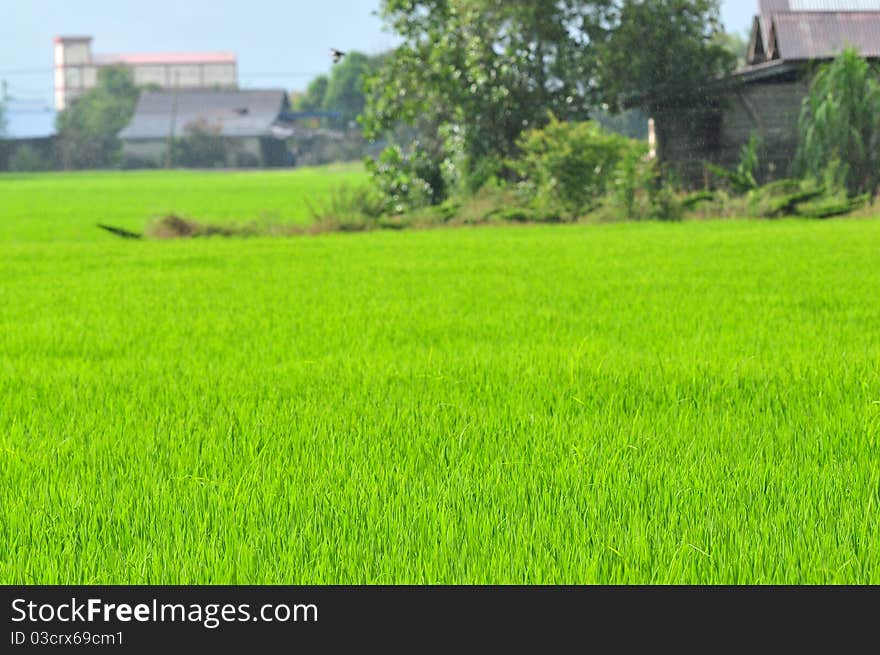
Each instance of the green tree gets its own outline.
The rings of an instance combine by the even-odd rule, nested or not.
[[[123,68],[110,67],[99,70],[97,86],[72,102],[57,118],[59,158],[63,168],[98,168],[116,165],[121,158],[121,143],[117,137],[118,132],[126,126],[133,116],[139,95],[139,91],[133,82],[130,71]]]
[[[612,183],[617,167],[630,153],[646,151],[647,146],[615,133],[604,130],[596,121],[562,123],[552,117],[546,128],[527,131],[518,140],[522,155],[516,165],[524,180],[535,188],[535,193],[549,199],[551,203],[561,207],[566,218],[574,218],[583,215],[596,205]]]
[[[708,90],[710,83],[729,73],[736,63],[736,57],[722,37],[718,0],[617,0],[610,5],[592,33],[597,46],[598,72],[597,78],[606,103],[613,108],[638,106],[657,118],[665,112],[678,112],[682,109],[700,110],[717,102],[717,98]]]
[[[741,67],[745,66],[747,62],[749,43],[749,39],[741,33],[735,32],[722,32],[717,33],[714,38],[714,42],[719,45],[732,54],[735,58],[736,67]]]
[[[829,166],[835,165],[837,169],[837,183],[845,187],[851,196],[867,193],[875,195],[880,187],[880,73],[853,49],[848,49],[833,62],[820,70],[812,83],[809,95],[804,99],[800,121],[800,141],[796,164],[799,173],[822,180]]]
[[[293,104],[294,111],[319,111],[323,109],[325,99],[329,83],[329,77],[321,75],[312,80],[308,86],[305,93],[297,98]]]
[[[364,87],[366,79],[377,69],[375,60],[360,52],[349,52],[340,63],[334,66],[323,98],[322,107],[325,111],[339,112],[341,116],[332,119],[328,122],[334,127],[345,128],[356,122],[363,112],[366,104],[366,99]]]
[[[368,85],[368,99],[363,121],[368,138],[386,135],[402,123],[418,127],[412,157],[423,171],[426,159],[431,162],[432,201],[441,201],[451,188],[462,182],[473,189],[490,175],[505,175],[503,161],[517,153],[517,139],[525,130],[545,125],[551,112],[563,119],[586,119],[593,102],[594,91],[590,82],[595,76],[586,27],[605,3],[573,0],[384,0],[381,13],[387,25],[402,38],[402,45],[390,55]]]

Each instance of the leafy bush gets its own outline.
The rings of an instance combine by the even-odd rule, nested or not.
[[[365,162],[366,167],[382,200],[383,214],[402,214],[408,211],[436,204],[444,198],[444,186],[442,173],[438,165],[415,143],[406,154],[397,145],[386,148],[376,160],[368,158]]]
[[[829,163],[836,160],[840,162],[838,182],[845,187],[850,197],[865,194],[875,195],[880,187],[880,74],[853,49],[847,49],[833,62],[821,69],[811,85],[810,93],[803,103],[799,126],[800,142],[795,167],[801,175],[820,179]]]
[[[810,218],[826,218],[849,214],[863,207],[869,202],[870,198],[867,194],[850,198],[845,194],[829,195],[825,194],[811,201],[800,203],[795,208],[795,213],[800,216]]]
[[[376,224],[383,213],[384,207],[383,200],[372,187],[358,185],[354,186],[343,185],[330,192],[320,204],[307,203],[315,225],[336,226],[341,230],[345,230],[347,226]]]
[[[213,126],[203,121],[198,121],[185,127],[186,136],[175,141],[174,146],[173,161],[175,165],[200,168],[222,167],[226,164],[228,152],[228,142],[221,134],[221,127]]]
[[[544,129],[534,129],[523,134],[517,143],[522,155],[512,165],[535,195],[552,204],[558,205],[569,219],[581,216],[598,206],[600,200],[608,190],[615,172],[622,161],[631,160],[645,153],[644,145],[619,135],[605,131],[596,122],[562,122],[552,116]]]
[[[774,218],[796,214],[795,209],[799,204],[816,199],[824,193],[824,189],[811,180],[784,179],[753,190],[748,197],[749,214],[757,217]]]
[[[755,189],[759,186],[757,179],[759,172],[760,162],[759,151],[762,145],[762,140],[758,135],[752,134],[748,142],[742,147],[737,167],[734,172],[712,164],[708,166],[710,171],[726,183],[734,193],[743,194]]]
[[[649,190],[657,184],[658,180],[656,161],[647,160],[648,147],[644,146],[640,148],[634,146],[622,157],[613,173],[611,191],[611,199],[617,207],[622,208],[626,219],[638,219],[647,217],[651,212],[646,212],[644,199],[650,194]]]
[[[120,166],[121,169],[126,170],[155,169],[159,167],[159,163],[154,158],[149,158],[139,157],[128,154],[123,156]]]
[[[122,160],[122,145],[117,135],[130,121],[135,111],[140,91],[134,83],[131,71],[121,67],[107,67],[98,69],[97,85],[69,104],[58,116],[57,158],[63,168],[68,169],[116,167]]]
[[[15,172],[37,172],[52,170],[52,163],[45,155],[35,148],[29,145],[24,145],[15,149],[9,157],[8,166],[9,170]]]
[[[833,161],[824,171],[822,180],[808,178],[804,180],[788,179],[769,184],[754,190],[748,196],[750,213],[755,216],[773,218],[788,216],[797,216],[815,218],[824,218],[851,213],[867,204],[870,198],[867,194],[850,197],[846,188],[840,185],[840,165]]]

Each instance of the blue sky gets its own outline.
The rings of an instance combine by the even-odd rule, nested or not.
[[[382,30],[381,22],[373,15],[379,0],[153,0],[134,2],[130,0],[16,0],[4,3],[0,25],[0,80],[6,79],[11,96],[52,100],[52,38],[57,34],[95,36],[94,49],[97,53],[211,50],[233,51],[238,54],[241,85],[301,89],[315,76],[330,69],[329,48],[352,49],[373,53],[387,49],[395,43],[393,37]],[[746,31],[757,6],[757,0],[724,0],[723,18],[729,30]]]

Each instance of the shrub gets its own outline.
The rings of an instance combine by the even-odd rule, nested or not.
[[[314,224],[325,226],[335,225],[342,229],[349,225],[364,225],[377,224],[379,218],[383,213],[384,207],[383,200],[373,188],[366,186],[348,186],[344,185],[335,189],[326,196],[321,204],[308,203]]]
[[[800,142],[796,162],[796,169],[800,175],[821,179],[828,163],[836,160],[840,162],[838,182],[845,187],[849,195],[876,194],[880,185],[880,77],[875,69],[853,49],[847,49],[833,62],[820,70],[813,82],[808,96],[803,103],[799,126]]]
[[[821,181],[810,177],[804,180],[790,179],[777,181],[754,190],[747,196],[751,215],[772,218],[790,216],[822,218],[848,214],[866,205],[870,199],[868,194],[850,196],[846,188],[840,184],[841,166],[839,162],[833,161],[823,171]]]
[[[655,161],[646,158],[649,149],[645,146],[641,148],[633,147],[621,158],[613,174],[612,180],[611,197],[616,206],[623,209],[625,219],[639,219],[647,217],[644,199],[649,195],[649,190],[657,184],[657,169]]]
[[[52,163],[45,155],[35,148],[29,145],[24,145],[15,149],[9,157],[8,167],[10,171],[17,172],[37,172],[52,170]]]
[[[631,146],[621,159],[611,176],[612,182],[605,206],[605,217],[616,220],[653,220],[676,221],[682,219],[685,208],[684,203],[679,199],[674,179],[669,175],[664,176],[656,159],[648,158],[648,146],[641,142],[632,142]]]
[[[120,168],[124,170],[153,169],[158,168],[159,164],[157,161],[151,158],[144,158],[131,155],[124,155],[121,163]]]
[[[757,179],[759,172],[760,162],[759,151],[762,145],[762,140],[758,135],[752,134],[748,142],[742,147],[738,164],[736,169],[732,171],[710,164],[708,170],[725,182],[732,192],[743,194],[755,189],[759,186]]]
[[[368,158],[365,162],[366,167],[382,200],[383,214],[400,214],[439,203],[444,198],[443,177],[439,165],[415,144],[405,154],[398,145],[386,148],[376,160]]]
[[[758,188],[748,194],[748,206],[750,215],[758,217],[773,218],[791,215],[798,204],[812,200],[822,195],[823,189],[812,181],[804,181],[796,179],[783,179]]]
[[[517,143],[522,154],[512,165],[526,183],[523,187],[549,204],[559,206],[568,218],[576,218],[595,208],[608,189],[615,172],[622,160],[637,157],[645,152],[642,144],[603,130],[596,122],[562,122],[551,115],[550,122],[542,129],[533,129],[523,134]]]
[[[228,153],[228,142],[221,134],[221,127],[212,126],[202,120],[185,126],[186,137],[175,140],[174,147],[173,160],[176,165],[187,167],[204,168],[222,167],[226,164]]]

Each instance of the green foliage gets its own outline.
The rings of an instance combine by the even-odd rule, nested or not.
[[[442,174],[435,162],[425,155],[425,151],[417,146],[413,147],[406,153],[398,146],[392,146],[385,149],[377,160],[367,159],[365,165],[372,178],[376,189],[383,199],[383,211],[388,214],[400,214],[437,203],[443,193]]]
[[[315,78],[309,84],[305,93],[294,98],[292,108],[296,111],[318,111],[323,109],[329,83],[329,77],[321,75]]]
[[[803,180],[793,179],[777,181],[751,191],[748,196],[749,207],[752,215],[773,218],[787,216],[798,216],[816,218],[824,218],[848,214],[865,206],[871,198],[868,194],[850,196],[845,186],[840,185],[840,162],[833,162],[823,171],[821,180],[810,178]]]
[[[741,68],[747,64],[750,35],[746,33],[719,31],[713,36],[713,42],[723,48],[735,58],[736,66]]]
[[[596,26],[592,34],[596,44],[598,67],[597,80],[605,102],[613,108],[636,104],[656,117],[666,112],[676,112],[683,108],[694,109],[713,105],[718,100],[706,91],[706,83],[727,73],[735,66],[736,58],[719,39],[721,31],[718,0],[615,0],[608,3],[601,22]]]
[[[471,189],[479,187],[479,183],[467,180],[471,174],[486,180],[486,160],[495,164],[515,156],[518,137],[523,131],[546,124],[548,111],[563,118],[586,118],[590,108],[590,90],[584,81],[591,79],[589,40],[583,28],[585,16],[595,11],[595,3],[567,0],[561,2],[516,0],[505,2],[497,0],[384,0],[381,11],[387,25],[402,38],[401,46],[387,58],[378,74],[370,80],[364,122],[368,137],[378,138],[394,130],[401,122],[418,127],[419,148],[438,168],[445,165],[447,179],[453,179]],[[446,184],[444,193],[456,187]],[[435,194],[435,201],[441,201],[444,196]]]
[[[759,152],[762,145],[762,140],[758,134],[752,134],[747,142],[740,151],[740,158],[736,169],[731,171],[712,164],[708,165],[709,170],[728,185],[733,193],[744,194],[759,187],[757,179],[760,166],[760,157]]]
[[[551,116],[550,121],[543,129],[534,129],[522,134],[517,145],[522,155],[511,165],[534,193],[557,204],[568,218],[577,218],[595,208],[613,180],[615,171],[622,160],[645,155],[647,149],[645,145],[604,130],[594,121],[565,123]]]
[[[130,121],[134,113],[140,92],[133,83],[130,71],[124,68],[107,67],[99,69],[97,86],[72,102],[57,118],[59,158],[63,168],[104,168],[118,165],[121,160],[121,143],[116,136]]]
[[[9,170],[15,172],[38,172],[51,170],[53,168],[52,161],[45,154],[45,153],[30,145],[24,145],[14,149],[9,158],[8,165]]]
[[[202,168],[222,167],[226,164],[229,156],[229,147],[228,140],[221,136],[221,128],[203,122],[185,126],[186,137],[175,140],[173,162],[175,166]]]
[[[371,186],[361,185],[342,184],[319,197],[308,202],[315,229],[327,231],[359,231],[375,227],[380,227],[379,222],[386,210],[382,197]]]
[[[511,180],[516,172],[503,164],[519,157],[520,134],[545,126],[549,113],[565,121],[587,120],[593,113],[612,125],[608,109],[616,111],[628,104],[640,104],[647,110],[672,111],[682,107],[707,106],[715,100],[706,97],[703,83],[731,69],[736,58],[716,40],[720,27],[716,0],[605,0],[600,2],[533,0],[384,0],[381,12],[388,26],[402,38],[401,46],[387,58],[379,72],[369,81],[364,123],[369,138],[383,137],[403,123],[416,127],[421,154],[443,171],[444,186],[432,185],[435,203],[456,190],[471,194],[493,176]],[[573,197],[565,198],[571,212],[580,202]]]
[[[810,180],[806,181],[791,179],[778,181],[753,190],[748,194],[748,199],[751,215],[759,217],[775,218],[797,214],[796,209],[799,204],[814,200],[823,195],[824,189]]]
[[[802,202],[795,207],[795,213],[800,216],[810,218],[827,218],[846,215],[865,207],[870,200],[870,196],[866,194],[850,198],[845,192],[831,195],[826,194],[811,201]]]
[[[648,220],[677,221],[682,219],[686,204],[679,199],[674,181],[670,175],[663,175],[657,160],[648,158],[648,146],[641,142],[632,144],[618,164],[613,174],[611,191],[606,198],[602,214],[604,219],[623,220]]]
[[[874,196],[880,187],[880,74],[853,49],[848,49],[833,62],[822,68],[813,81],[808,97],[804,100],[800,121],[800,143],[795,167],[801,175],[821,178],[828,162],[840,161],[839,182],[852,197],[867,193]]]
[[[333,127],[344,129],[354,125],[363,112],[366,104],[365,87],[366,79],[377,70],[376,60],[360,52],[350,52],[334,67],[323,98],[322,107],[325,111],[333,111],[341,113],[340,117],[331,119],[327,122]]]
[[[312,80],[304,93],[293,97],[292,107],[294,111],[323,111],[340,113],[340,117],[318,120],[316,124],[338,129],[347,129],[354,125],[363,112],[366,104],[365,86],[367,78],[376,72],[384,59],[384,55],[371,57],[356,51],[350,51],[339,63],[335,64],[329,76],[321,75]]]
[[[702,203],[713,203],[716,199],[716,195],[714,192],[703,190],[705,191],[699,191],[688,194],[681,202],[681,206],[683,210],[692,210],[697,208]]]
[[[648,147],[642,144],[641,148],[634,146],[627,151],[621,159],[614,171],[610,199],[613,207],[622,212],[624,220],[637,220],[649,216],[652,212],[645,207],[650,207],[650,198],[653,190],[659,182],[657,167],[655,161],[647,161]]]

